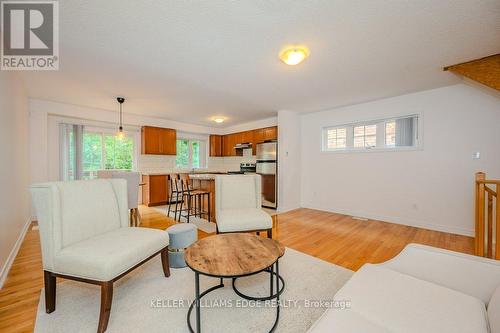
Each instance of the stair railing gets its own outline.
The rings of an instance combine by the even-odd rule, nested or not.
[[[487,180],[484,172],[477,172],[475,175],[475,254],[479,256],[497,259],[500,259],[500,202],[499,200],[500,180]]]

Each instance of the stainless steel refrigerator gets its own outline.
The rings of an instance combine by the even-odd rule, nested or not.
[[[277,144],[276,140],[271,142],[266,142],[257,144],[256,153],[256,173],[261,175],[262,187],[262,207],[277,208]]]

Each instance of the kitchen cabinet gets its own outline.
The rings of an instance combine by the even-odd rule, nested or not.
[[[255,146],[258,143],[264,142],[265,140],[264,132],[264,128],[259,128],[261,129],[256,129],[252,132],[254,132],[254,140],[253,142]]]
[[[253,143],[254,139],[254,131],[246,131],[241,133],[241,143]]]
[[[142,187],[142,194],[143,204],[149,206],[154,206],[163,205],[167,204],[168,200],[168,193],[167,174],[160,174],[156,175],[152,174],[150,175],[142,175],[142,181],[144,184]]]
[[[209,143],[210,147],[209,156],[212,157],[218,157],[223,156],[223,137],[220,135],[210,135],[210,138]]]
[[[241,136],[238,132],[233,134],[229,134],[224,136],[223,141],[223,152],[224,152],[223,156],[242,156],[242,152],[241,150],[237,150],[234,148],[237,143],[241,143]]]
[[[217,144],[217,135],[211,135],[210,138],[210,156],[242,156],[243,152],[239,148],[239,150],[234,149],[235,144],[248,143],[252,143],[252,147],[253,155],[256,155],[256,145],[263,142],[277,140],[278,138],[277,125],[272,127],[262,128],[258,129],[235,133],[225,135],[221,136],[221,155],[213,155],[216,154],[215,147],[213,153],[212,149],[212,140],[214,140],[214,148]]]
[[[141,154],[166,155],[176,155],[176,130],[172,129],[155,127],[149,126],[144,126],[141,130]]]
[[[272,126],[274,127],[268,127],[263,129],[264,131],[264,141],[278,140],[277,126]]]

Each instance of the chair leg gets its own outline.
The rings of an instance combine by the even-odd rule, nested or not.
[[[272,229],[273,228],[267,230],[267,237],[270,239],[272,239]]]
[[[202,213],[203,203],[202,201],[203,197],[202,195],[198,195],[198,207],[199,209],[198,214],[199,218],[202,218]]]
[[[44,271],[44,277],[45,295],[45,299],[46,313],[51,313],[55,311],[56,301],[56,276],[52,273],[48,271]]]
[[[190,223],[191,207],[192,200],[190,195],[189,197],[188,195],[187,202],[188,200],[187,205],[188,205],[187,210],[187,223]]]
[[[211,206],[210,197],[210,193],[208,193],[207,196],[207,200],[208,204],[207,202],[208,208],[207,206],[208,214],[208,219],[207,219],[209,223],[211,220]]]
[[[135,226],[138,227],[140,226],[141,218],[140,213],[138,208],[136,208],[135,211]]]
[[[166,248],[162,250],[160,254],[162,263],[162,266],[165,277],[169,277],[170,275],[169,263],[168,256],[168,249]]]
[[[133,214],[134,216],[133,209],[129,209],[129,226],[132,227],[134,226],[134,222],[133,218],[134,220]]]
[[[113,293],[113,281],[106,281],[101,284],[101,299],[100,312],[98,328],[97,332],[102,333],[106,331],[109,319],[111,309]]]
[[[167,199],[168,201],[168,205],[167,216],[170,217],[170,214],[172,202],[173,191],[168,197]]]

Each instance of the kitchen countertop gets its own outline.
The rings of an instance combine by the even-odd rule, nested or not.
[[[174,170],[170,171],[161,171],[145,172],[141,172],[142,175],[147,176],[161,175],[176,174],[182,174],[197,175],[199,174],[204,175],[211,174],[209,175],[222,174],[227,174],[227,172],[217,171],[198,171],[178,170]]]
[[[225,174],[227,173],[204,173],[202,174],[189,174],[189,178],[193,180],[215,180],[216,175]]]

